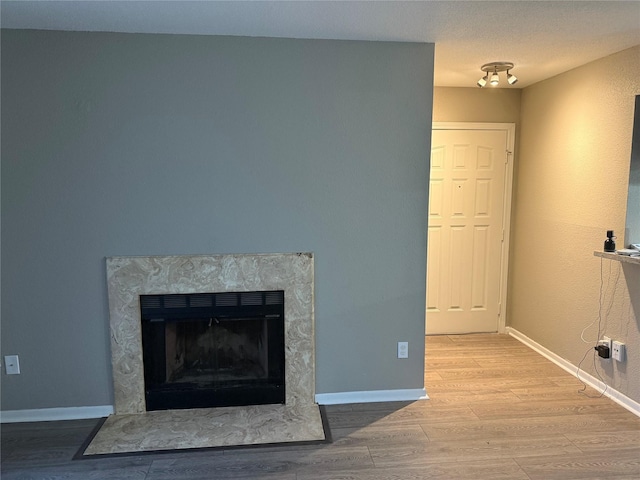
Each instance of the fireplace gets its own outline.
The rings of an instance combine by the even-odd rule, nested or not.
[[[240,377],[240,373],[219,368],[217,373],[206,372],[213,360],[204,361],[200,371],[190,356],[191,372],[182,371],[181,361],[174,358],[187,355],[182,344],[214,341],[213,337],[243,335],[250,338],[243,348],[254,351],[249,370],[253,369],[247,384],[266,385],[266,391],[282,383],[284,393],[259,395],[270,397],[263,401],[280,404],[293,411],[315,405],[314,290],[314,265],[312,253],[286,253],[282,254],[248,254],[108,257],[106,263],[109,304],[114,394],[114,408],[116,415],[143,413],[151,410],[192,408],[172,406],[170,400],[156,400],[146,395],[150,385],[156,390],[176,390],[181,383],[201,384],[216,385],[204,396],[217,398],[221,390],[233,390],[226,373]],[[143,344],[143,336],[152,335],[156,344],[165,344],[160,349],[174,359],[149,360]],[[230,353],[217,359],[224,364],[237,363],[237,357]],[[233,313],[224,314],[225,302],[237,303],[240,308]],[[263,335],[262,330],[280,322],[275,332]],[[159,306],[164,302],[165,311],[154,311],[153,301]],[[213,336],[204,333],[209,327],[217,329]],[[260,299],[260,312],[255,304],[256,291]],[[164,332],[154,329],[164,323]],[[236,404],[233,398],[222,403]],[[244,322],[241,327],[230,325]],[[177,301],[178,306],[166,306]],[[191,383],[194,375],[200,378]],[[204,348],[211,353],[213,347]]]
[[[84,452],[83,456],[131,452],[266,444],[326,440],[320,408],[315,401],[314,295],[314,258],[312,253],[241,254],[111,257],[106,259],[114,398],[114,413],[108,417]],[[170,391],[179,384],[190,384],[197,391],[201,386],[212,387],[205,397],[217,398],[221,390],[232,390],[231,383],[239,380],[254,385],[285,385],[284,392],[268,400],[276,403],[204,408],[175,408],[159,409],[147,395],[149,385]],[[235,346],[215,359],[217,349],[216,338],[224,338]],[[150,360],[148,349],[159,348],[159,356],[164,360]],[[152,336],[155,347],[143,347],[143,337]],[[190,352],[197,344],[204,347],[195,359]],[[249,365],[242,374],[234,368],[243,361]],[[243,349],[248,351],[241,362],[236,352]]]
[[[284,344],[284,291],[268,291],[151,295],[140,295],[142,345],[146,407],[147,411],[174,409],[271,404],[285,403]]]

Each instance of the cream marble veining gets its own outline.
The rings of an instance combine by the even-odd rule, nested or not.
[[[312,253],[292,253],[288,254],[253,254],[126,257],[109,257],[106,261],[109,304],[115,411],[105,422],[85,451],[85,455],[173,449],[323,440],[325,436],[318,406],[315,401],[314,282],[314,266]],[[146,412],[139,295],[160,294],[235,292],[283,290],[285,297],[285,405],[267,405]]]
[[[107,278],[109,302],[115,409],[117,415],[145,412],[144,383],[139,296],[146,294],[204,293],[273,290],[285,290],[285,362],[286,406],[313,405],[315,401],[314,289],[313,255],[309,253],[286,254],[253,254],[128,257],[107,257]]]
[[[285,405],[257,405],[257,406],[158,411],[139,414],[113,415],[109,417],[86,449],[84,455],[93,455],[181,449],[312,441],[326,440],[318,405],[289,407]]]

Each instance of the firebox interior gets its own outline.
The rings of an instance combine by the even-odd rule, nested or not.
[[[158,410],[285,403],[284,302],[284,290],[272,291],[149,295],[140,295],[146,410]]]

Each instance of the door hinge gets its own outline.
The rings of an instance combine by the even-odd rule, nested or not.
[[[506,165],[509,161],[509,157],[514,153],[509,150],[506,150],[505,163]]]

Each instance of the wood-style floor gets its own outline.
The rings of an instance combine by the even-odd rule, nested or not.
[[[427,337],[426,384],[430,400],[411,403],[387,403],[328,406],[327,410],[334,444],[294,447],[289,446],[158,454],[72,461],[72,457],[97,422],[92,420],[2,425],[1,475],[3,480],[28,479],[111,479],[182,480],[217,479],[314,480],[519,479],[640,479],[640,418],[589,388],[582,395],[577,392],[583,387],[576,379],[512,338],[504,335],[468,335]]]

